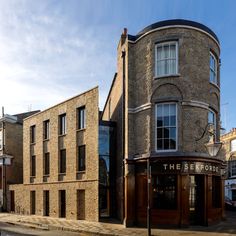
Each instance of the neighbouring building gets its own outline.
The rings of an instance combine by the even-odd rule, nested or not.
[[[68,219],[78,219],[94,221],[98,221],[99,213],[99,203],[98,199],[99,189],[99,170],[98,135],[99,114],[98,109],[98,89],[97,87],[88,91],[25,119],[24,120],[24,132],[23,155],[24,166],[23,173],[23,184],[10,186],[10,192],[14,192],[14,199],[10,200],[15,203],[15,212],[23,214],[32,214],[56,217],[65,217]]]
[[[225,201],[226,207],[235,208],[236,208],[236,128],[233,128],[231,131],[221,136],[221,140],[223,143],[223,149],[225,154],[227,166],[225,185]]]
[[[23,183],[23,119],[35,113],[40,111],[30,111],[32,112],[27,112],[19,114],[13,115],[3,114],[0,120],[0,205],[2,210],[5,211],[7,206],[6,205],[7,201],[10,197],[8,194],[8,187],[10,184]]]
[[[212,143],[220,148],[220,46],[218,38],[212,30],[205,26],[196,22],[181,20],[169,20],[156,23],[146,27],[136,35],[129,35],[125,29],[118,44],[117,59],[117,70],[102,115],[103,120],[117,122],[116,188],[117,208],[117,216],[128,226],[136,224],[145,226],[147,221],[148,183],[147,179],[151,174],[150,193],[150,215],[152,225],[173,225],[182,226],[192,224],[207,225],[221,220],[224,215],[224,181],[222,176],[223,164],[223,156],[214,154],[210,156],[206,148],[208,144]],[[147,166],[152,166],[148,170]]]

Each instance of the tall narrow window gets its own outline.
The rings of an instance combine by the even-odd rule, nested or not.
[[[66,190],[59,190],[59,217],[65,218],[66,216]]]
[[[60,149],[59,165],[59,173],[61,174],[65,174],[66,172],[66,149],[62,149],[61,151]]]
[[[36,175],[36,156],[34,155],[31,156],[30,167],[31,167],[30,171],[30,175],[31,177],[35,177]]]
[[[156,45],[156,69],[155,67],[156,72],[157,73],[155,73],[157,77],[163,76],[174,75],[178,73],[178,43],[176,42],[167,42],[163,43],[160,43]]]
[[[45,191],[43,191],[43,201],[44,207],[43,205],[44,209],[44,213],[43,211],[44,216],[49,216],[50,210],[49,194],[49,191],[47,190]]]
[[[230,177],[235,177],[236,175],[236,161],[234,160],[232,160],[228,162],[229,176]]]
[[[59,116],[59,135],[63,135],[66,134],[66,114],[63,114]]]
[[[85,110],[85,106],[78,108],[78,129],[84,129],[85,127],[86,115]]]
[[[50,173],[50,153],[44,153],[44,173],[42,174],[46,175],[49,175]]]
[[[30,191],[30,214],[35,214],[36,212],[36,195],[35,191]]]
[[[49,138],[49,127],[50,123],[49,120],[47,120],[43,122],[43,124],[44,134],[43,132],[44,140],[50,139]]]
[[[81,145],[83,146],[79,146],[78,149],[78,171],[85,171],[86,167],[86,163],[85,165],[86,160],[85,145]]]
[[[157,104],[156,107],[156,150],[159,151],[167,151],[165,150],[172,151],[176,151],[177,149],[177,111],[176,104],[174,103],[164,103],[162,104]]]
[[[213,84],[217,84],[217,61],[215,56],[211,53],[210,54],[210,82],[215,83]]]
[[[30,143],[35,143],[36,139],[36,126],[34,125],[30,127]]]

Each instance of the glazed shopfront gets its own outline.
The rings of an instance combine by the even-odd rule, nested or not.
[[[221,175],[223,166],[221,161],[217,159],[201,158],[187,158],[180,157],[176,158],[157,158],[150,158],[151,174],[150,201],[151,210],[150,214],[152,227],[163,225],[185,226],[190,225],[208,225],[221,220],[224,214],[223,205],[223,180]],[[145,225],[147,217],[147,182],[147,160],[139,160],[135,162],[136,180],[136,222],[140,225]]]

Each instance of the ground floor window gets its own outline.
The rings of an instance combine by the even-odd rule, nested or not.
[[[45,191],[43,191],[43,195],[44,207],[44,216],[49,216],[50,209],[49,196],[49,191],[47,190]]]
[[[236,201],[236,190],[232,190],[232,201]]]
[[[66,191],[64,190],[59,190],[59,217],[64,218],[66,217]]]
[[[177,176],[175,175],[157,175],[152,177],[152,200],[153,205],[152,208],[157,209],[176,209],[177,207]]]
[[[36,212],[36,195],[35,191],[30,191],[30,214],[35,214]]]

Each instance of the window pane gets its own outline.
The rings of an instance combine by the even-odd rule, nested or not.
[[[211,111],[209,111],[208,114],[208,123],[215,125],[215,114]]]
[[[162,117],[163,115],[163,106],[161,105],[157,105],[157,115],[158,117]]]
[[[166,150],[170,149],[169,146],[169,139],[164,139],[164,149]]]
[[[176,126],[176,116],[170,116],[170,126]]]
[[[164,58],[169,58],[169,45],[164,45]]]
[[[169,126],[169,116],[165,116],[164,119],[164,124],[165,128],[167,126]]]
[[[174,58],[175,60],[176,56],[176,48],[175,43],[174,45],[170,45],[170,58]]]
[[[175,139],[176,137],[176,128],[169,128],[169,132],[170,138]]]
[[[169,116],[169,104],[165,104],[163,105],[164,109],[163,116]]]
[[[162,128],[158,128],[157,131],[157,137],[158,139],[163,137],[163,129]]]
[[[157,60],[160,60],[161,59],[162,47],[157,47]]]
[[[236,139],[232,140],[231,141],[231,152],[232,152],[236,151]]]
[[[163,148],[163,146],[162,141],[164,140],[160,139],[157,139],[157,148],[158,150],[162,150]]]
[[[168,128],[164,128],[164,138],[169,138],[169,129]]]
[[[153,208],[156,209],[176,209],[177,205],[177,190],[176,192],[177,179],[175,175],[161,175],[157,176],[153,176],[152,181],[152,196]]]
[[[176,140],[174,139],[170,139],[170,149],[176,149]]]
[[[162,127],[164,125],[164,121],[163,117],[157,117],[157,127]]]
[[[172,59],[170,60],[169,61],[170,67],[169,74],[176,74],[176,60]]]

